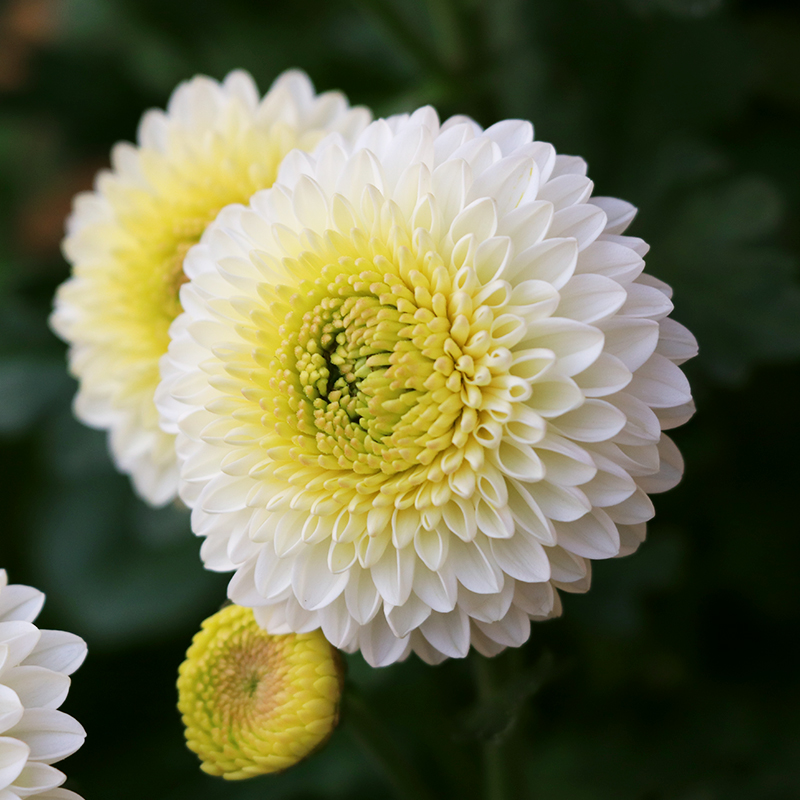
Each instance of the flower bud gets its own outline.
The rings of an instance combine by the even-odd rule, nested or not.
[[[343,681],[342,666],[337,652],[318,630],[303,634],[272,635],[260,628],[251,609],[230,605],[203,622],[178,673],[179,709],[182,715],[188,747],[200,757],[202,770],[231,781],[284,770],[305,758],[328,739],[337,723]]]

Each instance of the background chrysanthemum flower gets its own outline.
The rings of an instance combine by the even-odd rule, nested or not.
[[[203,771],[232,781],[284,770],[300,761],[326,741],[336,726],[342,687],[342,673],[338,654],[319,630],[301,634],[271,635],[257,624],[252,609],[231,605],[204,621],[181,667],[178,683],[179,709],[182,713],[188,747],[200,757]]]
[[[139,494],[155,506],[174,498],[178,481],[173,438],[159,429],[153,394],[159,379],[158,360],[167,349],[169,325],[181,310],[177,292],[185,279],[182,264],[186,252],[221,208],[233,202],[246,202],[255,191],[272,185],[281,159],[293,148],[310,149],[330,130],[352,137],[369,122],[369,113],[363,108],[350,109],[344,96],[333,91],[317,96],[306,74],[295,71],[284,72],[262,100],[250,75],[236,70],[221,83],[200,76],[176,88],[166,111],[152,110],[143,115],[136,146],[122,142],[112,150],[112,169],[99,174],[94,191],[77,196],[62,250],[73,266],[73,276],[59,288],[51,325],[70,346],[70,369],[80,382],[74,408],[84,423],[109,431],[109,445],[118,469],[130,475]]]
[[[647,494],[673,487],[683,471],[680,454],[661,430],[680,424],[694,412],[688,383],[677,365],[695,353],[694,337],[672,319],[669,287],[643,272],[646,243],[622,234],[636,210],[623,201],[593,196],[583,159],[556,155],[552,145],[534,140],[530,123],[508,120],[483,131],[469,119],[454,118],[441,125],[433,109],[372,123],[353,148],[332,138],[311,155],[296,152],[285,161],[275,187],[252,198],[251,207],[228,207],[187,258],[182,315],[176,321],[158,395],[168,430],[177,432],[182,469],[181,497],[193,508],[193,530],[206,537],[202,553],[208,568],[237,571],[228,592],[236,603],[254,607],[257,620],[273,633],[322,629],[331,642],[348,651],[360,649],[372,665],[386,665],[414,651],[429,662],[467,655],[470,643],[486,655],[526,641],[532,620],[559,614],[558,588],[580,593],[590,586],[590,560],[632,553],[643,539],[653,507]]]
[[[85,731],[75,719],[57,710],[66,698],[70,685],[69,675],[80,666],[86,656],[86,646],[82,639],[67,632],[38,629],[33,623],[44,603],[44,595],[32,587],[7,584],[6,570],[0,570],[0,799],[5,800],[34,797],[44,800],[81,800],[74,793],[58,788],[66,779],[65,775],[51,765],[74,753],[84,743]]]

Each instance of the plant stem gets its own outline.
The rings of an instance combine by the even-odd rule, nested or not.
[[[504,755],[502,747],[502,739],[496,738],[488,738],[482,743],[484,800],[507,800],[508,796]],[[496,691],[493,673],[495,665],[492,659],[480,656],[476,653],[473,658],[479,702],[484,703],[491,703]]]
[[[395,790],[396,796],[401,800],[435,800],[433,795],[414,766],[399,749],[385,728],[373,713],[364,699],[350,691],[346,696],[344,719],[363,748],[381,768]]]

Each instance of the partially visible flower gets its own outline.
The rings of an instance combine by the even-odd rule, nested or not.
[[[38,629],[33,623],[44,603],[44,595],[32,587],[8,584],[5,570],[0,570],[0,799],[7,800],[35,797],[39,800],[80,800],[77,794],[58,788],[67,777],[51,765],[74,753],[84,743],[85,731],[78,722],[58,709],[66,697],[70,686],[69,675],[80,666],[86,656],[86,646],[82,639],[67,632]]]
[[[70,370],[80,383],[75,403],[75,414],[88,425],[109,431],[109,446],[118,468],[132,477],[137,492],[151,504],[162,505],[173,498],[178,484],[173,437],[160,430],[153,395],[159,379],[158,360],[167,350],[169,325],[181,310],[178,291],[185,278],[182,267],[184,255],[221,208],[233,202],[246,202],[255,191],[270,186],[285,155],[293,148],[310,149],[332,130],[353,138],[371,118],[364,108],[350,108],[341,93],[316,94],[306,74],[292,70],[281,75],[262,100],[250,75],[237,70],[220,83],[201,76],[177,87],[165,112],[152,110],[143,115],[136,146],[122,142],[112,150],[112,169],[98,174],[95,191],[77,195],[62,250],[73,266],[73,276],[58,289],[51,327],[70,345]]]
[[[303,759],[327,740],[338,722],[338,709],[342,688],[342,674],[339,656],[320,631],[273,636],[258,626],[251,609],[231,605],[204,621],[180,668],[178,707],[183,716],[188,747],[201,758],[201,770],[231,781],[284,770]]]
[[[557,589],[581,593],[590,587],[590,560],[632,553],[643,539],[654,508],[647,494],[674,487],[683,472],[680,454],[662,430],[681,424],[694,413],[688,382],[677,365],[697,351],[693,336],[670,318],[670,288],[644,272],[645,242],[622,234],[636,210],[621,200],[594,196],[583,159],[557,155],[550,144],[534,141],[530,123],[508,119],[485,130],[464,117],[441,123],[432,108],[412,114],[374,122],[353,147],[332,137],[310,155],[297,152],[286,158],[274,187],[254,196],[249,207],[227,207],[186,258],[185,313],[175,321],[157,398],[182,460],[181,498],[191,507],[194,532],[207,537],[201,552],[208,568],[236,571],[228,590],[232,601],[254,607],[257,620],[273,634],[321,629],[333,644],[348,651],[360,649],[371,664],[384,666],[414,651],[429,663],[466,655],[471,644],[487,655],[526,641],[531,621],[560,613]]]

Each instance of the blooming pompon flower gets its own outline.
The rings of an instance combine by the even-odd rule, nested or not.
[[[337,724],[342,685],[342,671],[338,654],[319,630],[302,634],[270,635],[258,625],[251,609],[230,605],[206,620],[189,649],[178,680],[179,708],[183,716],[188,747],[200,757],[204,772],[232,780],[281,771],[300,761],[326,741]]]
[[[643,272],[646,243],[622,234],[636,210],[620,200],[595,196],[582,159],[557,155],[550,144],[534,141],[530,123],[510,120],[484,130],[464,117],[441,124],[432,108],[370,124],[353,147],[332,136],[311,155],[295,152],[285,160],[274,188],[254,195],[249,208],[229,206],[187,256],[182,315],[175,322],[157,396],[167,429],[178,434],[182,498],[193,510],[193,530],[206,538],[201,553],[209,569],[236,571],[228,590],[233,601],[255,608],[256,619],[272,634],[322,629],[331,642],[347,651],[361,650],[371,665],[386,665],[414,651],[429,662],[466,655],[471,644],[487,656],[528,639],[531,619],[550,618],[561,610],[555,589],[583,593],[590,584],[590,560],[632,553],[643,539],[653,507],[647,494],[674,487],[682,473],[681,455],[661,430],[679,425],[694,413],[688,384],[678,365],[697,351],[693,336],[670,318],[670,288]]]
[[[51,326],[70,346],[70,370],[80,383],[74,406],[77,416],[88,425],[109,431],[109,446],[118,468],[132,477],[137,492],[150,503],[159,506],[174,498],[178,480],[173,437],[160,430],[153,395],[159,379],[158,360],[167,350],[169,325],[181,310],[178,291],[185,278],[182,267],[184,255],[221,208],[233,202],[246,202],[255,191],[271,185],[284,155],[294,148],[310,149],[331,130],[353,138],[371,119],[366,109],[350,109],[341,93],[315,94],[307,75],[296,71],[284,72],[261,101],[251,76],[237,70],[220,83],[200,76],[176,88],[165,113],[154,109],[143,115],[136,146],[121,142],[112,151],[112,170],[99,173],[94,191],[77,196],[62,250],[73,266],[73,276],[58,289]]]
[[[39,800],[81,800],[77,794],[58,788],[67,777],[51,765],[74,753],[84,743],[85,731],[75,719],[57,710],[66,698],[70,685],[69,675],[80,666],[86,656],[86,646],[82,639],[67,632],[38,629],[33,623],[44,603],[44,595],[32,587],[7,584],[6,570],[0,570],[0,799],[7,800],[35,797]]]

